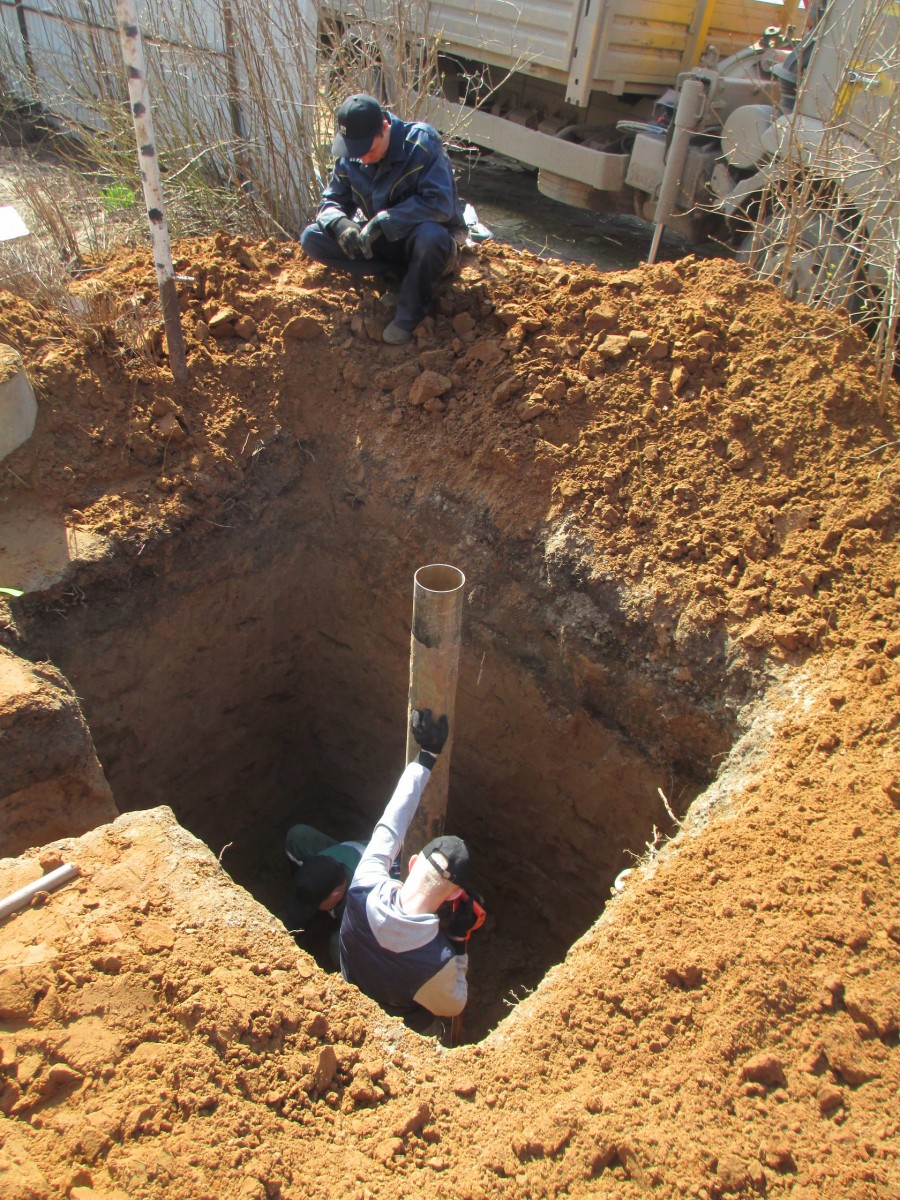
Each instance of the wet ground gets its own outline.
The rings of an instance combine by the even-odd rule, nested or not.
[[[654,228],[636,217],[618,214],[602,215],[559,203],[542,195],[537,189],[537,172],[499,155],[484,154],[476,156],[454,155],[460,197],[474,206],[481,222],[489,228],[498,240],[543,256],[551,256],[593,264],[603,270],[629,269],[647,259]],[[711,241],[697,247],[678,237],[664,234],[658,256],[659,261],[676,259],[691,251],[701,257],[718,256],[723,252]]]

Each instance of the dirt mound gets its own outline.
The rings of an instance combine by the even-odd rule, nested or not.
[[[470,538],[502,540],[506,556],[538,552],[554,587],[620,579],[626,619],[653,632],[635,649],[651,666],[685,658],[676,678],[685,691],[711,685],[703,663],[720,654],[735,696],[766,695],[739,755],[667,849],[651,855],[561,966],[483,1043],[444,1053],[405,1033],[337,979],[323,975],[165,812],[129,816],[64,848],[84,866],[85,878],[0,930],[1,1190],[11,1197],[169,1196],[588,1196],[896,1197],[900,926],[894,864],[900,823],[896,394],[882,412],[863,345],[841,320],[792,305],[730,263],[690,261],[606,276],[486,245],[468,257],[411,346],[389,350],[378,340],[391,306],[371,288],[350,289],[275,242],[253,247],[223,236],[178,247],[192,384],[179,390],[165,370],[152,273],[143,254],[120,257],[81,286],[74,321],[54,320],[7,296],[0,303],[0,338],[22,352],[40,401],[36,435],[2,465],[7,513],[40,501],[106,544],[78,578],[121,578],[127,564],[184,537],[204,541],[263,504],[338,429],[359,448],[329,502],[353,506],[406,486],[461,499],[471,509]],[[27,653],[29,621],[69,583],[35,589],[0,621],[0,638]],[[0,865],[3,893],[40,874],[35,857]],[[590,663],[568,658],[566,671],[590,673]]]
[[[468,491],[507,535],[525,538],[548,519],[572,528],[594,569],[622,572],[646,594],[688,603],[687,617],[702,628],[721,622],[749,648],[781,653],[834,641],[849,613],[870,605],[891,580],[888,529],[897,501],[890,418],[881,412],[861,337],[831,316],[793,306],[728,262],[689,260],[603,276],[487,246],[471,257],[410,350],[388,351],[377,340],[390,311],[373,291],[344,288],[288,246],[248,247],[223,236],[183,247],[177,268],[195,280],[183,293],[192,385],[182,392],[146,359],[159,359],[163,340],[144,254],[118,260],[83,286],[76,326],[44,320],[26,302],[10,300],[0,317],[0,337],[22,351],[42,400],[38,435],[10,461],[7,487],[30,486],[67,504],[81,523],[119,541],[141,542],[198,520],[218,521],[259,460],[295,456],[325,407],[380,439],[395,436],[404,453],[439,471],[445,487]],[[142,331],[139,344],[124,336],[123,324]]]

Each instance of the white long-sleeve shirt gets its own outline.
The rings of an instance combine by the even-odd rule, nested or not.
[[[423,1009],[436,1016],[454,1016],[463,1011],[467,998],[468,954],[457,952],[452,941],[441,931],[436,914],[407,914],[398,902],[401,883],[389,877],[390,866],[400,849],[431,772],[415,760],[407,765],[382,817],[378,821],[349,887],[340,933],[341,973],[389,1012],[416,1021]]]

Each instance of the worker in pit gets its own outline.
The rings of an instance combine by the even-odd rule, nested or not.
[[[366,845],[357,841],[339,842],[309,825],[297,824],[290,828],[286,836],[285,850],[288,858],[294,866],[293,895],[286,916],[286,925],[294,933],[302,933],[318,926],[321,931],[327,917],[331,926],[329,948],[334,968],[339,967],[338,934],[348,888]]]
[[[463,1012],[467,999],[468,942],[471,932],[484,921],[481,899],[469,886],[470,854],[460,837],[439,836],[410,858],[408,876],[404,882],[391,878],[389,873],[449,732],[446,715],[435,721],[429,709],[412,712],[411,730],[420,749],[416,758],[407,765],[360,861],[349,887],[339,936],[341,973],[391,1014],[401,1016],[410,1028],[427,1035],[442,1033],[442,1018],[451,1018]]]
[[[331,148],[336,160],[331,178],[318,205],[316,220],[301,235],[301,247],[314,260],[357,277],[390,275],[402,277],[396,313],[381,335],[386,343],[398,346],[410,340],[412,332],[430,310],[437,284],[452,268],[467,232],[449,160],[438,131],[423,122],[406,122],[384,109],[376,98],[367,94],[354,94],[343,102],[337,112],[338,133]]]

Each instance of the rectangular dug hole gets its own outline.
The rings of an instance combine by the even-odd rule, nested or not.
[[[657,791],[661,787],[680,816],[711,777],[711,763],[729,749],[735,724],[715,685],[702,692],[672,683],[673,660],[649,672],[658,630],[638,628],[625,617],[615,580],[592,592],[568,579],[548,586],[546,561],[485,532],[467,534],[467,515],[443,501],[416,513],[371,496],[364,507],[349,503],[298,504],[289,487],[243,525],[195,540],[188,536],[130,563],[118,579],[84,586],[84,601],[61,615],[48,607],[36,632],[42,651],[65,672],[81,699],[120,810],[170,805],[181,822],[207,843],[233,877],[276,914],[285,914],[291,883],[283,836],[297,821],[311,824],[338,839],[367,839],[403,768],[413,571],[427,560],[454,562],[468,575],[447,827],[470,843],[489,918],[472,942],[465,1038],[477,1041],[529,992],[600,914],[615,879],[660,831],[673,831]],[[418,528],[428,528],[429,558],[411,556]]]

